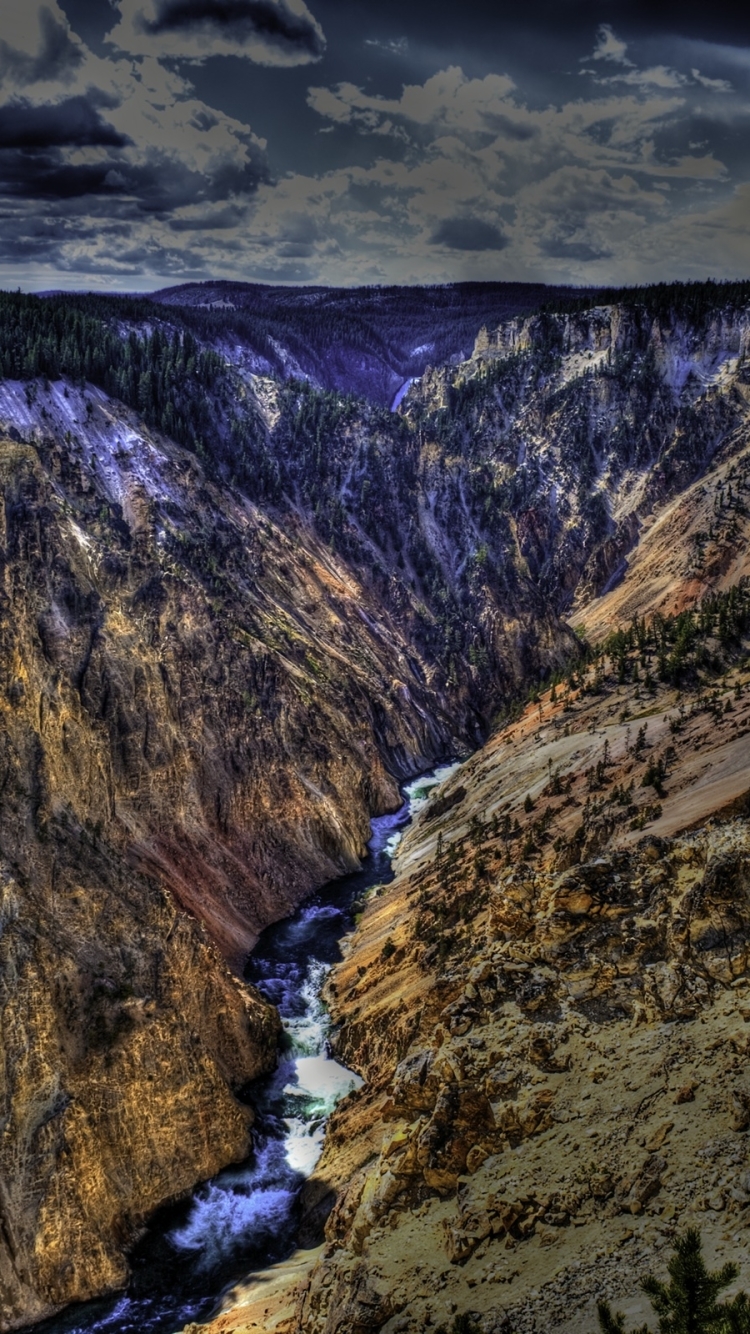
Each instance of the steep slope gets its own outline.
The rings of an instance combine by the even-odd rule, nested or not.
[[[425,438],[435,438],[443,454],[464,459],[467,478],[481,477],[483,491],[506,526],[488,524],[488,559],[498,561],[515,549],[522,566],[556,609],[576,622],[580,609],[624,577],[630,553],[665,505],[687,491],[721,455],[726,465],[723,475],[741,474],[734,500],[696,536],[683,535],[685,561],[698,553],[708,572],[719,562],[728,574],[734,553],[743,549],[742,509],[749,395],[747,364],[750,317],[746,301],[726,306],[708,296],[703,311],[682,311],[675,291],[672,307],[642,302],[540,315],[513,321],[479,337],[472,359],[461,367],[430,371],[406,396],[402,410]]]
[[[37,841],[17,812],[24,785],[35,773],[16,752],[12,767],[5,746],[0,867],[0,1020],[2,1025],[0,1175],[0,1329],[12,1329],[65,1304],[123,1285],[129,1270],[124,1256],[150,1211],[249,1153],[252,1110],[235,1096],[251,1081],[274,1066],[278,1033],[276,1012],[230,976],[196,921],[180,913],[153,881],[123,868],[77,803],[60,804],[52,846]],[[16,743],[33,735],[16,716],[11,734]],[[19,852],[19,834],[26,832],[27,844]]]
[[[637,680],[642,651],[635,639],[576,672],[574,692],[545,692],[452,777],[420,814],[398,850],[396,881],[373,896],[328,989],[339,1030],[337,1050],[367,1081],[331,1117],[323,1159],[306,1191],[310,1233],[327,1213],[324,1246],[267,1275],[260,1291],[266,1328],[315,1334],[343,1329],[409,1333],[449,1325],[454,1313],[472,1312],[485,1334],[524,1334],[540,1327],[594,1334],[596,1297],[615,1298],[634,1320],[646,1314],[637,1292],[638,1277],[660,1266],[677,1230],[693,1222],[702,1228],[712,1261],[738,1260],[746,1287],[750,1098],[746,1077],[750,1004],[750,839],[748,835],[750,696],[747,656],[750,602],[744,593],[722,642],[729,600],[718,601],[700,636],[707,655],[687,668],[680,687]],[[211,1329],[218,1334],[249,1331],[260,1313],[252,1286],[235,1294]]]
[[[726,441],[703,474],[692,485],[644,518],[638,544],[624,559],[611,589],[575,611],[575,625],[584,627],[588,636],[599,640],[619,624],[658,613],[669,616],[718,591],[726,590],[750,575],[750,443],[747,426],[743,423]]]
[[[255,373],[225,340],[200,345],[173,308],[9,298],[0,303],[0,559],[0,853],[7,892],[1,1003],[7,1066],[2,1098],[0,1271],[6,1327],[122,1281],[125,1250],[146,1211],[245,1152],[249,1117],[233,1095],[273,1060],[274,1014],[232,977],[265,924],[289,912],[311,887],[358,865],[373,815],[398,804],[398,780],[477,746],[533,681],[546,680],[577,648],[563,613],[598,641],[624,613],[676,609],[744,570],[748,316],[745,298],[684,310],[677,297],[665,309],[637,301],[519,318],[480,338],[469,362],[427,372],[394,414],[364,401]],[[496,743],[468,766],[465,806],[435,808],[427,840],[457,841],[448,864],[418,866],[428,900],[440,871],[437,918],[419,912],[420,941],[394,939],[377,968],[361,962],[368,983],[383,973],[383,996],[363,986],[374,1029],[338,1001],[344,1056],[364,1069],[380,1095],[411,1045],[452,1043],[450,1004],[463,993],[462,960],[483,949],[485,876],[501,871],[488,854],[469,869],[453,823],[509,802],[522,833],[492,825],[493,851],[535,868],[499,897],[547,914],[555,874],[615,850],[632,857],[632,878],[649,878],[637,841],[647,824],[664,839],[743,796],[746,762],[736,715],[697,693],[684,718],[675,695],[733,645],[743,598],[695,625],[659,621],[652,644],[641,625],[610,644],[591,698],[542,703],[555,737],[530,742],[534,711],[512,729],[487,787],[480,774]],[[336,1138],[307,1200],[309,1238],[350,1174],[381,1148],[383,1108],[367,1094],[337,1161]],[[330,1221],[331,1237],[351,1253],[355,1186]],[[654,747],[650,791],[625,788],[646,743]],[[400,879],[389,901],[411,923],[413,903]],[[372,910],[365,924],[380,960],[384,919]],[[519,808],[549,784],[540,819]],[[654,721],[642,746],[634,715],[651,711]],[[500,929],[514,941],[526,918],[512,915]],[[382,1020],[384,1039],[375,1065],[367,1049]],[[493,1127],[481,1097],[469,1114]],[[673,966],[671,937],[657,961]],[[430,995],[447,1015],[433,1025]],[[415,1002],[405,1017],[399,991]]]
[[[228,973],[199,921],[230,960],[244,957],[261,925],[289,910],[309,887],[355,864],[368,834],[370,813],[397,801],[397,787],[382,762],[406,773],[452,744],[448,724],[426,708],[427,689],[413,654],[334,557],[311,538],[288,536],[245,504],[209,487],[191,455],[149,436],[131,416],[96,393],[56,385],[30,402],[22,385],[0,385],[0,416],[35,443],[0,441],[2,583],[0,737],[0,878],[2,885],[0,1224],[0,1328],[12,1328],[63,1304],[118,1286],[128,1274],[124,1255],[146,1213],[247,1153],[252,1115],[233,1095],[274,1063],[278,1028],[275,1013]]]
[[[289,910],[311,885],[355,865],[368,833],[370,813],[397,800],[397,788],[383,767],[378,742],[404,774],[452,744],[448,723],[429,717],[426,673],[362,589],[310,535],[283,532],[233,495],[211,488],[190,456],[143,433],[136,421],[100,395],[54,386],[29,409],[22,388],[6,382],[0,390],[0,413],[37,440],[37,446],[5,445],[5,687],[35,725],[42,750],[48,736],[55,760],[38,759],[37,797],[26,817],[48,837],[60,794],[74,794],[91,805],[90,817],[140,866],[162,876],[183,904],[201,916],[227,954],[237,959],[250,948],[259,926]]]

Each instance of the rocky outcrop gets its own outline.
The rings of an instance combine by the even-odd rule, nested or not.
[[[510,522],[494,524],[483,537],[493,558],[515,563],[576,626],[593,600],[629,579],[629,561],[641,561],[642,536],[659,518],[670,575],[671,605],[663,569],[654,568],[653,604],[662,599],[670,611],[680,596],[687,606],[707,591],[737,580],[746,554],[744,497],[734,484],[738,472],[747,475],[747,356],[750,343],[750,316],[743,306],[708,309],[703,316],[665,304],[662,310],[637,300],[570,313],[548,312],[506,322],[477,341],[473,356],[460,366],[435,367],[412,386],[400,409],[428,440],[433,434],[456,460],[464,456],[483,468],[484,486]],[[693,494],[685,509],[673,513],[694,484],[698,492],[709,474],[711,496]],[[629,614],[622,599],[612,605],[611,626]],[[471,491],[468,468],[463,491]],[[721,477],[712,474],[721,459]],[[644,587],[639,598],[648,609]]]

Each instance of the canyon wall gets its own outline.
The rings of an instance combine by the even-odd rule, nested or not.
[[[533,681],[562,666],[577,644],[563,613],[598,635],[631,611],[675,610],[741,576],[746,548],[746,315],[732,314],[707,332],[605,310],[522,323],[483,340],[468,363],[430,371],[408,392],[399,415],[295,383],[283,385],[227,361],[209,405],[218,435],[183,449],[94,385],[69,378],[0,381],[0,846],[3,1068],[0,1072],[0,1322],[5,1329],[124,1282],[126,1252],[148,1212],[247,1152],[252,1113],[237,1095],[274,1061],[277,1018],[236,976],[260,929],[292,910],[309,889],[359,865],[373,815],[398,805],[399,781],[450,755],[467,756]],[[389,1011],[383,1070],[365,1070],[380,1089],[418,1036]],[[311,1238],[353,1164],[344,1156],[308,1207]],[[348,1017],[341,1052],[363,1066],[368,1029]],[[353,1194],[335,1213],[347,1241]],[[366,1133],[380,1154],[378,1111]],[[666,547],[674,568],[659,584]],[[688,542],[674,538],[689,511]]]
[[[449,726],[424,708],[425,685],[381,618],[330,554],[313,542],[307,547],[235,501],[226,513],[188,455],[151,441],[100,397],[50,389],[43,433],[35,434],[23,389],[2,385],[2,412],[17,438],[0,441],[2,608],[0,624],[0,837],[2,890],[0,1224],[0,1326],[7,1328],[119,1285],[127,1278],[125,1254],[146,1214],[247,1153],[252,1114],[234,1095],[275,1062],[278,1023],[274,1011],[229,973],[221,955],[239,965],[263,925],[289,911],[311,886],[355,866],[368,838],[370,814],[399,802],[394,773],[420,768],[451,744]]]
[[[735,1261],[747,1290],[750,1181],[748,1054],[750,1047],[750,676],[747,665],[750,604],[747,593],[720,663],[706,658],[712,688],[685,673],[678,688],[641,667],[655,665],[654,641],[620,645],[573,674],[573,684],[546,690],[453,775],[420,812],[397,850],[395,881],[374,892],[328,985],[338,1053],[366,1082],[339,1105],[329,1122],[323,1156],[304,1191],[303,1252],[264,1276],[260,1289],[240,1288],[211,1327],[211,1334],[247,1334],[260,1314],[281,1334],[335,1334],[339,1329],[415,1334],[426,1328],[453,1329],[458,1315],[484,1334],[529,1334],[540,1328],[587,1334],[597,1331],[596,1300],[607,1299],[637,1322],[651,1314],[638,1282],[649,1273],[662,1274],[675,1238],[691,1225],[700,1228],[711,1267]],[[711,655],[719,651],[722,602],[702,632]]]

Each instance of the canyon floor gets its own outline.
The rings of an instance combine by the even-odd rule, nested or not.
[[[750,1084],[746,1077],[750,1038],[750,831],[748,827],[750,665],[741,652],[710,688],[618,679],[612,657],[577,672],[575,687],[544,691],[452,776],[416,819],[397,851],[395,882],[374,893],[329,983],[328,997],[338,1029],[337,1055],[366,1078],[364,1087],[341,1103],[330,1120],[323,1157],[305,1191],[308,1235],[326,1214],[325,1242],[228,1295],[211,1334],[267,1329],[284,1334],[451,1329],[456,1314],[471,1313],[486,1334],[595,1331],[597,1298],[607,1298],[633,1322],[651,1314],[638,1282],[650,1271],[661,1275],[676,1235],[695,1223],[711,1264],[734,1260],[741,1268],[736,1287],[750,1288]],[[645,781],[664,763],[659,793]]]

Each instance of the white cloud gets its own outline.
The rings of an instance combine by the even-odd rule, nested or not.
[[[352,83],[341,83],[335,90],[317,87],[309,88],[308,104],[321,115],[342,123],[354,123],[367,130],[372,130],[382,125],[386,118],[393,118],[422,127],[442,124],[466,132],[486,132],[491,126],[491,116],[505,111],[507,98],[515,86],[512,79],[505,75],[491,74],[482,79],[467,79],[460,68],[454,66],[433,75],[423,85],[405,85],[400,98],[389,99],[368,94]]]
[[[642,70],[632,69],[628,72],[611,76],[606,82],[612,83],[617,82],[639,87],[647,88],[652,87],[664,89],[676,89],[686,82],[685,76],[664,65],[658,65]]]
[[[609,24],[602,24],[598,30],[597,43],[591,57],[596,60],[603,60],[626,65],[633,64],[627,57],[627,44],[616,35]]]
[[[403,36],[402,37],[383,40],[379,39],[365,39],[364,46],[381,50],[388,54],[399,56],[404,56],[408,54],[409,48],[409,43],[407,37]]]
[[[6,93],[34,85],[41,90],[48,87],[54,90],[68,87],[75,83],[89,54],[83,42],[71,30],[68,21],[55,0],[50,0],[49,4],[25,3],[14,8],[11,20],[4,24],[0,41],[0,89]]]
[[[732,86],[730,82],[724,79],[708,77],[700,73],[699,69],[693,68],[691,72],[693,79],[705,88],[715,91],[728,93],[732,91]]]

